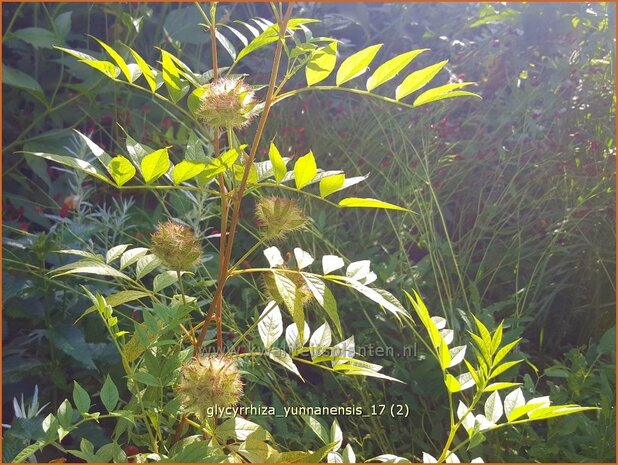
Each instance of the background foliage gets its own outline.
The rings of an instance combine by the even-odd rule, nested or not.
[[[374,270],[396,296],[404,289],[417,289],[434,313],[446,317],[455,330],[473,329],[472,314],[492,328],[504,319],[504,340],[524,339],[521,355],[528,363],[508,375],[524,377],[526,392],[549,391],[562,402],[602,406],[599,412],[582,413],[535,427],[501,431],[474,450],[491,461],[615,461],[615,36],[614,4],[333,4],[307,3],[299,6],[302,16],[321,18],[313,32],[342,39],[341,55],[374,43],[384,43],[383,52],[394,55],[416,48],[432,48],[431,57],[417,59],[422,66],[449,59],[441,78],[450,82],[475,81],[484,100],[450,102],[412,113],[345,94],[307,94],[276,109],[268,132],[286,140],[284,157],[311,150],[351,176],[370,173],[376,196],[414,210],[414,216],[386,212],[309,210],[314,221],[310,235],[298,236],[299,246],[315,255],[344,250],[353,260],[372,259]],[[181,118],[145,95],[112,84],[51,46],[70,46],[98,56],[99,46],[88,34],[112,43],[121,39],[153,64],[157,46],[174,52],[192,68],[204,71],[209,67],[210,39],[196,24],[196,7],[186,4],[3,4],[3,392],[3,423],[12,425],[6,435],[17,450],[35,434],[40,421],[14,417],[13,397],[31,397],[37,385],[41,405],[48,402],[55,408],[72,393],[74,379],[96,391],[105,381],[104,373],[120,379],[119,357],[94,316],[73,323],[91,303],[76,292],[78,280],[51,281],[46,271],[68,262],[53,250],[86,249],[99,253],[120,242],[147,245],[155,224],[169,216],[184,217],[213,247],[204,254],[215,256],[217,213],[210,204],[184,196],[113,192],[82,176],[37,159],[12,155],[19,150],[75,154],[86,149],[68,128],[80,129],[111,154],[121,149],[112,142],[124,138],[121,127],[137,140],[150,145],[185,144],[192,134]],[[416,457],[439,439],[449,421],[440,374],[434,361],[412,337],[385,321],[353,295],[340,294],[339,306],[355,316],[342,321],[356,336],[357,347],[392,347],[393,356],[374,355],[406,386],[361,379],[346,380],[307,369],[305,386],[290,378],[280,384],[256,385],[247,398],[268,405],[342,405],[409,404],[415,415],[406,421],[397,418],[339,419],[347,440],[367,458],[386,451]],[[264,424],[291,449],[316,441],[303,425],[273,419]],[[230,302],[240,324],[250,326],[259,282],[243,282]],[[270,15],[265,4],[225,4],[220,7],[239,19]],[[268,73],[269,63],[254,54],[241,71],[257,76]],[[109,433],[103,422],[83,434],[104,444]],[[109,282],[88,284],[102,294],[113,291]],[[195,286],[216,276],[214,262],[211,271],[195,278]],[[396,356],[412,346],[412,355]]]

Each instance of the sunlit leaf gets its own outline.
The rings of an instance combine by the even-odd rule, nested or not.
[[[314,179],[317,174],[317,167],[313,153],[310,150],[308,153],[297,160],[294,166],[294,173],[296,188],[301,189],[310,183]]]
[[[125,60],[110,46],[96,37],[93,37],[106,51],[112,58],[116,63],[129,82],[133,82],[133,76]]]
[[[485,417],[493,423],[497,423],[503,415],[503,407],[501,399],[498,391],[495,391],[490,394],[485,403],[484,408]]]
[[[320,197],[324,198],[342,188],[344,183],[345,178],[345,174],[336,174],[336,175],[325,177],[320,180],[319,185]]]
[[[288,370],[297,375],[300,379],[304,381],[303,377],[302,377],[292,359],[286,352],[281,349],[277,348],[273,348],[268,351],[269,358],[283,366]]]
[[[111,160],[109,167],[110,173],[111,175],[119,186],[123,185],[134,177],[136,173],[136,170],[132,163],[124,156],[118,155]]]
[[[409,64],[415,57],[430,49],[419,49],[404,53],[393,58],[380,65],[368,80],[366,86],[367,90],[370,91],[385,83],[393,78]]]
[[[136,61],[136,62],[143,74],[143,75],[147,82],[152,92],[154,92],[157,88],[157,84],[155,76],[151,68],[143,58],[135,51],[127,46],[127,47]]]
[[[172,174],[172,178],[174,183],[178,185],[179,184],[193,178],[197,176],[205,170],[206,165],[203,163],[198,163],[186,160],[184,160],[179,163],[175,165]]]
[[[141,161],[141,171],[146,183],[150,183],[157,179],[168,171],[170,167],[170,161],[168,152],[168,148],[164,148],[155,151],[143,157]]]
[[[352,79],[364,73],[373,59],[383,44],[377,44],[368,47],[355,53],[346,59],[340,66],[336,76],[336,85],[339,86]]]
[[[324,353],[326,349],[330,347],[332,340],[332,336],[330,327],[326,322],[316,329],[311,337],[309,342],[311,358],[314,359]]]
[[[338,256],[332,255],[324,255],[322,258],[322,267],[324,276],[331,273],[331,272],[341,268],[344,266],[344,262],[342,258]]]
[[[328,77],[332,72],[336,64],[337,48],[337,42],[334,41],[329,44],[314,51],[312,57],[306,67],[306,78],[308,86],[315,85]]]
[[[269,158],[272,164],[273,171],[276,182],[279,183],[283,180],[287,171],[285,163],[280,153],[275,144],[271,142],[269,149]]]
[[[445,60],[437,63],[416,71],[407,76],[401,84],[396,89],[396,100],[400,100],[423,87],[433,79],[443,67],[447,64],[448,60]]]
[[[379,200],[370,198],[359,198],[350,197],[341,200],[338,204],[340,207],[353,208],[379,208],[396,210],[410,212],[410,210],[402,207]]]
[[[283,334],[283,325],[281,313],[279,308],[273,300],[266,307],[260,316],[260,321],[258,325],[258,331],[265,347],[268,348]]]
[[[428,103],[455,97],[468,96],[480,98],[480,96],[471,92],[465,91],[458,91],[454,90],[473,83],[458,83],[456,84],[448,84],[431,89],[424,92],[415,99],[413,106],[416,107]]]

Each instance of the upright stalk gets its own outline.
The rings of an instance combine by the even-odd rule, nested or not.
[[[219,352],[222,352],[222,301],[223,289],[229,276],[228,269],[231,258],[236,230],[240,213],[240,207],[248,179],[251,167],[255,159],[257,151],[273,101],[273,95],[280,65],[288,22],[292,14],[293,4],[289,3],[284,16],[278,23],[279,27],[279,40],[276,47],[271,74],[263,109],[249,155],[244,163],[244,171],[242,179],[233,196],[233,207],[231,219],[229,223],[229,232],[222,229],[219,265],[219,271],[216,290],[208,312],[204,320],[204,324],[194,347],[194,356],[198,357],[208,329],[209,324],[213,317],[217,320],[217,344]],[[222,221],[224,212],[227,218],[228,201],[227,192],[222,197]],[[212,42],[216,41],[215,25],[214,21],[210,21],[210,26]],[[226,187],[220,182],[220,186]]]

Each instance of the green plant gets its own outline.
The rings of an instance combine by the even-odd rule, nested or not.
[[[206,407],[219,405],[217,399],[204,399],[197,420],[180,412],[180,399],[169,390],[191,363],[202,363],[201,350],[213,346],[219,354],[224,354],[224,288],[229,279],[257,273],[264,274],[264,286],[272,299],[261,316],[233,342],[236,347],[258,328],[270,358],[303,379],[295,363],[307,363],[335,373],[393,379],[378,372],[381,367],[354,359],[354,337],[344,339],[336,301],[325,282],[355,289],[401,319],[408,313],[390,293],[369,286],[375,279],[367,261],[349,263],[344,277],[332,272],[345,265],[341,257],[324,255],[321,274],[304,271],[315,259],[298,247],[294,249],[295,261],[287,264],[276,246],[264,249],[270,268],[239,268],[240,264],[276,238],[280,239],[306,222],[300,206],[293,205],[291,199],[262,197],[261,190],[276,189],[293,192],[342,208],[382,208],[407,211],[395,205],[371,198],[347,197],[336,203],[326,198],[365,179],[345,177],[342,172],[318,170],[312,151],[297,159],[290,173],[274,142],[270,141],[269,161],[255,162],[271,107],[282,100],[311,90],[335,90],[353,92],[410,108],[446,98],[475,95],[459,89],[471,83],[435,87],[420,94],[411,105],[400,101],[424,86],[435,76],[431,69],[415,71],[403,81],[393,99],[372,91],[401,72],[422,50],[404,54],[378,67],[367,82],[367,90],[342,86],[366,71],[381,46],[371,46],[345,59],[338,68],[334,85],[315,85],[328,78],[335,69],[337,42],[327,38],[313,38],[305,25],[314,20],[291,18],[292,8],[272,7],[277,22],[264,25],[261,32],[248,28],[255,36],[238,53],[221,32],[213,5],[208,16],[198,5],[211,39],[213,68],[202,75],[193,71],[175,55],[162,49],[162,70],[156,70],[126,43],[120,53],[101,40],[96,39],[114,61],[102,60],[66,47],[56,47],[113,80],[128,85],[171,107],[178,118],[193,127],[182,160],[172,164],[169,146],[154,150],[126,135],[128,156],[111,156],[84,133],[77,131],[78,141],[94,155],[90,162],[85,157],[39,151],[26,153],[70,167],[116,189],[146,190],[162,197],[175,191],[219,199],[220,239],[216,277],[208,284],[214,288],[209,303],[200,295],[201,283],[188,281],[192,270],[200,261],[199,242],[188,227],[168,221],[153,236],[152,250],[127,244],[114,245],[102,255],[79,249],[59,250],[64,254],[78,255],[80,259],[53,269],[54,277],[85,274],[113,278],[118,291],[107,296],[82,288],[93,304],[81,317],[98,312],[120,356],[130,397],[119,410],[120,393],[111,377],[107,376],[99,394],[103,405],[93,410],[88,393],[76,381],[73,393],[75,408],[66,399],[54,415],[49,415],[43,423],[44,436],[13,458],[19,462],[48,444],[86,460],[121,460],[125,455],[117,440],[126,433],[132,443],[147,448],[161,459],[185,460],[192,450],[202,461],[223,454],[252,459],[281,454],[264,442],[270,436],[256,424],[256,436],[249,438],[241,433],[245,421],[234,415],[222,424],[218,415],[203,416]],[[276,44],[272,70],[263,100],[257,104],[253,90],[231,73],[242,58],[272,43]],[[262,234],[243,256],[233,257],[243,198],[249,195],[257,197]],[[112,441],[97,449],[84,437],[78,449],[65,450],[60,442],[86,422],[118,418]],[[314,334],[314,347],[304,350],[310,331],[306,321],[310,301],[323,309],[342,342],[332,345],[329,325],[325,323]],[[270,347],[280,334],[279,304],[287,309],[293,322],[285,333],[289,351]],[[305,70],[307,86],[284,92],[284,85],[300,70]],[[259,113],[258,122],[250,145],[239,142],[248,135],[237,132]],[[219,67],[217,40],[234,60],[227,70]],[[121,305],[138,301],[142,322],[120,310]],[[313,453],[297,452],[297,457],[320,459],[335,446],[329,444]],[[211,438],[214,442],[195,441],[199,436],[185,437],[187,426]],[[240,360],[261,355],[257,352],[233,356]],[[211,322],[215,322],[214,340],[207,339]],[[177,283],[179,294],[161,292]],[[317,195],[306,189],[312,183],[320,184]],[[279,75],[282,58],[286,59],[284,76]],[[160,266],[171,268],[150,277]],[[299,220],[290,224],[291,210]],[[189,390],[179,387],[186,401]],[[310,351],[310,361],[299,356]],[[225,444],[230,436],[237,442]],[[130,54],[135,63],[125,61]],[[237,29],[233,34],[245,38]]]
[[[288,98],[314,90],[336,90],[356,94],[409,109],[447,98],[475,95],[461,90],[471,83],[450,83],[421,92],[411,105],[400,101],[428,84],[445,65],[443,61],[409,74],[395,90],[395,99],[373,91],[392,79],[425,50],[419,49],[396,56],[376,68],[362,90],[346,84],[367,70],[381,46],[371,46],[346,58],[337,70],[334,86],[321,84],[335,70],[338,41],[313,37],[306,25],[313,20],[291,17],[291,6],[284,12],[281,6],[272,6],[276,23],[261,22],[261,32],[244,25],[253,38],[217,21],[215,5],[208,15],[198,6],[210,35],[212,69],[197,73],[176,55],[161,49],[161,70],[151,66],[132,48],[121,41],[115,48],[97,39],[112,61],[103,60],[67,47],[58,47],[108,78],[145,94],[168,108],[181,127],[169,136],[181,143],[153,149],[125,134],[126,149],[114,146],[114,157],[81,131],[75,136],[90,158],[33,149],[24,153],[86,173],[102,184],[121,191],[146,191],[160,200],[163,211],[177,196],[186,196],[193,207],[192,214],[161,225],[151,244],[110,243],[102,254],[82,247],[56,251],[81,258],[52,269],[53,278],[72,275],[96,275],[114,282],[107,291],[82,286],[91,306],[80,316],[99,315],[120,358],[127,384],[119,389],[110,375],[105,377],[96,406],[85,389],[75,381],[72,405],[67,399],[43,423],[44,435],[13,458],[20,462],[48,445],[87,461],[124,461],[127,456],[165,461],[269,460],[274,461],[355,460],[350,443],[341,452],[342,432],[335,420],[328,436],[323,425],[309,414],[305,420],[325,444],[316,450],[284,451],[263,425],[244,419],[236,409],[239,373],[252,383],[278,388],[266,379],[275,376],[262,356],[264,351],[268,358],[302,380],[301,364],[340,374],[398,381],[380,372],[381,366],[355,358],[354,336],[346,338],[333,287],[352,288],[379,305],[401,322],[410,322],[409,313],[390,292],[370,286],[377,278],[368,260],[351,261],[343,274],[333,273],[346,265],[342,258],[329,252],[322,256],[321,270],[310,253],[296,246],[288,255],[279,250],[292,234],[312,226],[303,205],[286,195],[300,195],[340,208],[376,208],[403,211],[407,209],[373,198],[346,197],[334,203],[329,196],[364,181],[365,176],[347,178],[343,172],[318,170],[312,150],[295,160],[292,170],[272,139],[267,143],[264,135],[271,108]],[[270,44],[275,44],[273,66],[266,86],[249,86],[232,73],[245,57]],[[267,303],[260,317],[229,303],[236,299],[225,290],[245,287],[237,282],[260,274]],[[210,201],[220,222],[219,245],[214,255],[200,254],[199,207]],[[217,379],[211,369],[235,386],[232,393],[215,389],[197,394],[178,379]],[[100,420],[115,424],[110,442],[95,446],[79,428]],[[240,220],[250,197],[256,198],[257,228]],[[234,353],[257,333],[264,347]],[[283,91],[297,73],[304,71],[307,85]],[[219,67],[218,41],[233,60],[228,68]],[[227,29],[245,45],[238,52],[223,32]],[[67,435],[80,440],[79,448],[67,449],[61,443]],[[269,267],[244,266],[247,260],[259,261],[262,249]],[[283,317],[280,307],[287,310],[286,351],[280,338],[283,333]],[[204,358],[201,351],[210,349],[230,359]],[[440,458],[447,459],[455,427]],[[397,456],[379,455],[375,460],[400,461]],[[264,149],[270,159],[256,162],[260,149]],[[266,89],[266,96],[257,104],[254,93]],[[242,128],[257,117],[257,128]],[[242,316],[250,314],[251,323],[243,326]],[[224,338],[231,335],[232,347],[224,346]],[[264,195],[268,190],[279,190],[279,196]],[[446,342],[434,347],[444,352]],[[132,445],[122,450],[123,440]],[[279,75],[283,60],[286,72]],[[249,242],[240,254],[235,251]]]

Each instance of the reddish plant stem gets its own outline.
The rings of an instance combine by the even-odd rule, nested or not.
[[[205,323],[195,344],[194,355],[198,356],[207,332],[209,322],[215,316],[217,320],[217,341],[220,353],[222,349],[221,319],[222,309],[222,296],[224,286],[229,275],[227,269],[230,262],[236,230],[239,219],[241,202],[246,186],[251,166],[255,159],[258,148],[272,104],[272,99],[280,64],[287,27],[293,8],[293,4],[289,3],[286,11],[279,25],[279,31],[280,39],[277,44],[274,56],[272,69],[263,112],[260,118],[252,146],[249,155],[245,161],[243,177],[235,193],[232,215],[229,224],[230,228],[225,239],[225,248],[220,247],[220,265],[217,286],[209,311],[205,319]],[[214,33],[211,24],[211,33]],[[223,238],[224,233],[222,229],[221,233]],[[223,200],[227,202],[227,196]]]

